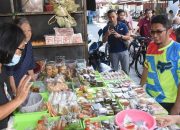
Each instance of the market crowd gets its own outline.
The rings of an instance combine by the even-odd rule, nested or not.
[[[130,39],[134,34],[138,34],[143,37],[147,37],[150,39],[147,43],[146,59],[144,64],[144,68],[141,79],[140,84],[143,87],[145,87],[146,92],[158,102],[163,108],[167,110],[170,115],[180,115],[180,88],[179,90],[180,82],[180,46],[179,42],[180,32],[179,34],[180,26],[180,22],[179,11],[176,16],[172,16],[172,11],[170,11],[168,15],[156,15],[154,11],[150,9],[146,9],[143,14],[142,11],[138,22],[138,27],[134,30],[132,25],[129,20],[125,11],[121,9],[118,10],[109,10],[107,13],[108,21],[107,25],[103,28],[103,43],[107,42],[109,45],[109,52],[111,65],[113,70],[117,71],[121,68],[127,74],[129,74],[129,62],[128,43]],[[166,117],[158,117],[157,121],[161,120],[161,126],[166,126],[175,122],[179,123],[180,116],[168,116]]]
[[[142,78],[140,83],[142,86],[146,86],[146,92],[151,96],[169,112],[169,114],[177,116],[160,117],[162,127],[170,124],[167,123],[180,123],[180,102],[180,88],[179,90],[180,82],[180,45],[178,42],[180,37],[179,28],[180,22],[179,13],[175,17],[163,15],[153,15],[151,9],[146,9],[144,13],[139,18],[138,29],[134,31],[131,19],[127,19],[128,14],[125,10],[119,9],[118,11],[114,10],[108,10],[107,15],[109,20],[103,31],[103,42],[108,42],[110,55],[110,60],[112,67],[115,71],[119,71],[119,62],[123,71],[127,74],[129,74],[129,58],[128,45],[132,35],[137,32],[142,36],[147,37],[151,37],[152,41],[150,41],[147,51],[145,64]],[[26,18],[19,18],[14,21],[14,23],[4,23],[0,25],[0,129],[6,128],[9,119],[11,115],[26,99],[32,84],[30,81],[35,81],[34,71],[33,73],[34,65],[34,60],[32,50],[31,39],[32,33],[30,24]],[[167,122],[164,126],[163,122]],[[172,21],[168,20],[172,19]]]

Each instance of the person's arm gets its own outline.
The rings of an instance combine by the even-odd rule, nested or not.
[[[14,99],[11,101],[3,105],[0,105],[0,120],[2,120],[12,113],[15,109],[23,103],[27,97],[29,90],[32,84],[29,84],[30,79],[31,81],[31,76],[29,76],[25,75],[21,80],[17,90],[17,94],[15,98],[16,99]]]
[[[16,86],[14,78],[14,76],[9,76],[10,84],[10,86],[14,95],[16,95]]]
[[[129,32],[124,35],[121,35],[121,39],[127,41],[125,40],[130,40],[130,36]]]
[[[161,127],[165,127],[176,124],[180,124],[180,115],[168,115],[164,116],[158,116],[156,117],[157,125],[157,126]]]
[[[106,26],[103,30],[103,34],[102,41],[104,43],[108,41],[109,34],[110,36],[113,32],[114,34],[114,29],[111,29],[111,30],[107,27]]]
[[[108,30],[105,34],[104,36],[103,34],[102,42],[104,43],[108,41],[108,38],[110,34],[109,35],[109,31]]]
[[[179,115],[180,113],[180,83],[178,86],[178,90],[175,104],[174,105],[171,110],[170,114],[173,115]]]
[[[144,24],[142,23],[143,21],[144,20],[140,19],[134,31],[134,34],[138,33],[139,31],[140,33],[140,27]]]
[[[180,82],[177,87],[178,91],[177,89],[177,95],[176,100],[173,107],[172,108],[170,112],[171,115],[180,115]],[[176,72],[178,76],[178,80],[180,77],[180,65],[178,64],[178,66]],[[179,50],[180,48],[178,48],[176,53],[177,53],[178,58],[177,63],[179,63],[180,62]]]
[[[19,105],[23,102],[22,101],[16,98],[15,99],[3,105],[0,105],[0,112],[1,110],[0,115],[0,121],[5,118],[9,115],[19,106],[21,106]]]
[[[143,87],[146,82],[147,78],[148,70],[148,68],[144,67],[141,79],[140,84],[142,87]]]
[[[126,40],[124,41],[130,40],[130,35],[128,31],[128,27],[124,24],[124,28],[123,26],[124,31],[123,34],[119,34],[118,32],[114,32],[114,36],[117,38],[121,39],[122,40]]]

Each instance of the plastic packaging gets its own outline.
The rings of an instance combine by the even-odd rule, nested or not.
[[[22,11],[25,12],[43,12],[43,10],[44,0],[21,0]]]

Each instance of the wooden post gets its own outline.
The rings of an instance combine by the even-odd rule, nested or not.
[[[15,14],[14,5],[14,1],[12,0],[10,0],[11,7],[11,11],[13,15],[12,16],[13,19],[15,19],[15,17],[14,12]]]

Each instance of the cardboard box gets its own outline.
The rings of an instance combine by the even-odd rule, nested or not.
[[[54,43],[54,37],[56,36],[49,35],[45,35],[45,39],[46,45],[53,45]]]
[[[54,28],[55,32],[55,35],[58,36],[69,36],[74,34],[74,32],[73,28],[56,28],[58,27]]]
[[[72,42],[72,36],[63,36],[63,44],[71,44]]]
[[[83,43],[82,37],[81,33],[77,33],[79,34],[74,34],[72,37],[72,43]]]
[[[54,39],[54,44],[63,44],[63,36],[55,36]]]

